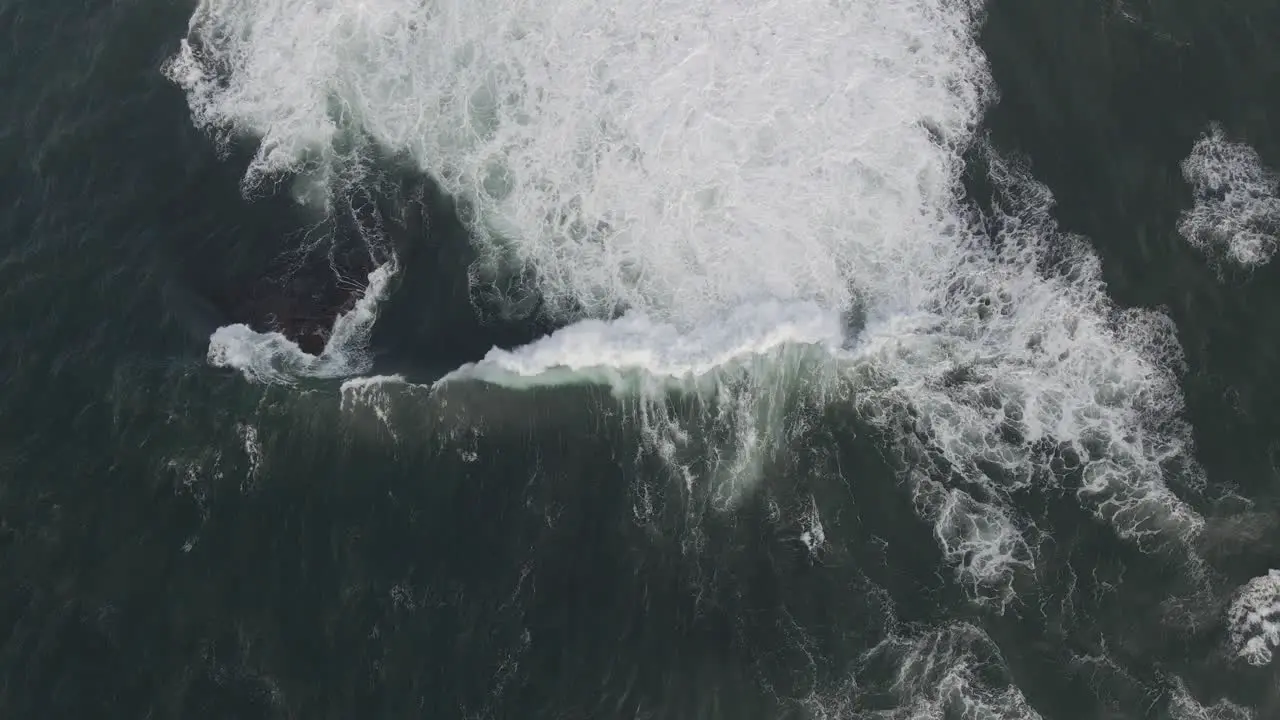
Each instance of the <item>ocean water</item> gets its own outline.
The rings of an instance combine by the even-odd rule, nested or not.
[[[1280,6],[1262,1],[950,0],[640,1],[625,5],[504,0],[0,1],[0,711],[13,718],[749,718],[1265,720],[1280,715],[1280,491],[1280,275],[1273,257],[1280,241]]]

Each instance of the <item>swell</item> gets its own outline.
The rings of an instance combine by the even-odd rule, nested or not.
[[[798,441],[833,408],[850,411],[875,433],[917,515],[927,525],[955,586],[997,615],[1015,606],[1045,569],[1041,506],[1068,496],[1078,517],[1101,523],[1134,547],[1177,563],[1193,583],[1203,579],[1193,541],[1202,529],[1203,479],[1194,458],[1179,385],[1182,348],[1166,314],[1121,308],[1112,301],[1093,248],[1056,225],[1053,194],[1020,162],[982,141],[978,124],[996,92],[976,39],[979,4],[917,0],[834,3],[649,2],[615,8],[573,3],[363,4],[205,0],[167,73],[186,90],[194,119],[222,140],[240,133],[261,138],[242,182],[249,193],[300,177],[295,194],[322,208],[363,182],[375,150],[406,158],[458,201],[473,252],[466,255],[468,302],[502,319],[550,318],[546,337],[475,356],[429,390],[400,379],[346,381],[343,406],[368,406],[394,435],[417,399],[430,411],[487,383],[522,388],[567,384],[606,385],[642,440],[635,465],[662,470],[635,480],[637,522],[647,522],[664,492],[698,494],[717,512],[732,514],[779,482]],[[920,672],[948,688],[943,699],[920,687],[921,711],[963,701],[1029,714],[1018,691],[985,689],[969,670],[934,674]],[[825,538],[817,503],[790,511],[788,522],[806,523],[801,544],[819,555]],[[992,655],[978,635],[960,629],[953,641],[957,654]],[[369,372],[372,363],[323,368],[331,375]],[[965,167],[989,199],[965,196]],[[839,473],[825,466],[812,471],[826,480]]]

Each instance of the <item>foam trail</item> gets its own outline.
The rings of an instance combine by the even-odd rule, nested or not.
[[[906,720],[956,718],[1000,718],[1006,720],[1040,720],[1041,716],[1031,707],[1019,689],[1010,681],[1007,665],[998,648],[982,629],[967,623],[955,623],[932,631],[912,640],[895,638],[873,652],[897,657],[898,670],[893,689],[902,703],[897,709],[875,713],[886,720]],[[999,677],[1004,682],[992,682]]]
[[[1225,253],[1226,258],[1244,267],[1251,268],[1267,263],[1275,253],[1280,239],[1280,178],[1265,168],[1257,152],[1251,146],[1228,139],[1221,127],[1214,124],[1196,143],[1182,165],[1183,176],[1194,188],[1195,206],[1180,217],[1179,232],[1194,246],[1206,253]]]
[[[1254,720],[1254,713],[1251,709],[1244,707],[1222,698],[1212,705],[1206,706],[1195,699],[1186,687],[1185,682],[1180,678],[1175,678],[1170,693],[1168,708],[1171,720]]]
[[[603,382],[644,387],[672,380],[715,398],[716,417],[681,426],[659,407],[641,406],[652,448],[692,483],[691,432],[733,428],[744,453],[701,467],[740,467],[753,478],[791,420],[774,375],[756,376],[762,364],[794,362],[787,348],[819,348],[833,368],[804,383],[783,383],[828,401],[847,400],[910,455],[936,454],[977,489],[932,505],[939,539],[950,556],[976,558],[964,577],[1004,587],[1016,564],[1028,561],[1010,493],[1074,475],[1080,498],[1121,535],[1142,542],[1189,538],[1203,522],[1165,481],[1197,485],[1176,377],[1181,357],[1168,318],[1155,312],[1119,312],[1108,299],[1095,256],[1084,241],[1060,234],[1049,215],[1053,197],[1022,169],[987,152],[1000,202],[992,218],[982,218],[963,200],[960,173],[993,86],[974,36],[982,3],[951,0],[800,1],[644,0],[622,4],[507,0],[201,0],[188,37],[165,71],[186,90],[195,121],[224,139],[247,133],[262,139],[244,180],[250,189],[287,173],[362,162],[376,147],[413,158],[449,193],[467,202],[481,260],[473,270],[476,287],[504,287],[511,276],[532,278],[514,294],[536,293],[568,328],[524,349],[494,352],[455,375],[506,383]],[[847,348],[836,318],[861,314],[866,325]],[[709,370],[725,362],[749,368],[746,375]]]
[[[241,482],[241,492],[250,491],[256,484],[261,474],[264,458],[264,451],[257,427],[250,424],[237,424],[237,431],[243,443],[243,449],[248,463],[248,467],[244,478]]]
[[[1166,474],[1176,465],[1187,487],[1201,482],[1190,453],[1189,429],[1181,419],[1182,403],[1176,376],[1183,362],[1169,318],[1152,312],[1118,311],[1107,297],[1096,255],[1083,242],[1060,233],[1049,214],[1053,197],[1021,168],[990,155],[992,182],[999,194],[995,217],[999,222],[992,246],[973,245],[955,265],[939,267],[913,302],[914,311],[867,323],[852,354],[875,375],[895,379],[854,395],[865,416],[892,432],[904,416],[911,417],[912,435],[902,436],[903,450],[915,464],[935,449],[951,467],[983,487],[992,503],[1018,489],[1058,482],[1054,464],[1081,476],[1080,497],[1122,535],[1140,541],[1186,540],[1198,533],[1204,521],[1166,486]],[[928,448],[913,447],[917,437],[926,439]]]
[[[984,502],[957,488],[947,488],[918,470],[907,474],[919,515],[933,522],[935,536],[944,554],[956,569],[957,578],[971,589],[971,596],[977,601],[999,606],[1001,610],[1016,597],[1014,583],[1016,572],[1035,568],[1034,555],[1010,511],[1001,505]]]
[[[303,352],[296,343],[278,332],[258,332],[243,324],[220,327],[211,335],[207,358],[211,365],[236,369],[252,382],[271,384],[291,384],[302,378],[336,378],[356,375],[367,370],[370,365],[367,343],[377,314],[377,305],[384,297],[397,268],[394,260],[377,268],[369,274],[366,289],[350,310],[336,317],[331,333],[321,354],[316,356]]]

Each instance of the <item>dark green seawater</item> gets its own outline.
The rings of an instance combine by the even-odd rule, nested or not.
[[[915,718],[899,675],[912,651],[966,659],[985,698],[1017,691],[1042,718],[1280,718],[1280,671],[1232,657],[1224,613],[1236,588],[1280,564],[1280,262],[1248,271],[1212,262],[1178,235],[1177,218],[1195,202],[1179,165],[1212,121],[1280,169],[1280,5],[1270,1],[992,0],[980,38],[1001,96],[983,124],[997,150],[1021,156],[1058,199],[1053,216],[1097,251],[1110,295],[1122,307],[1163,308],[1174,322],[1188,365],[1180,383],[1208,491],[1192,504],[1205,518],[1206,592],[1194,591],[1176,559],[1124,542],[1065,492],[1026,499],[1045,538],[1036,568],[1007,608],[976,603],[949,568],[878,435],[841,407],[815,407],[815,421],[768,464],[769,487],[727,514],[681,486],[643,444],[635,408],[598,387],[515,390],[463,385],[431,399],[414,390],[395,397],[397,423],[384,424],[365,407],[344,407],[337,379],[265,387],[205,361],[212,330],[298,300],[269,281],[315,221],[284,196],[245,200],[238,188],[253,140],[221,157],[161,68],[185,33],[194,3],[155,0],[0,0],[0,718]],[[516,347],[548,331],[547,324],[478,314],[467,292],[468,240],[451,204],[428,189],[416,216],[395,232],[404,265],[370,340],[375,370],[430,381],[495,346]],[[825,538],[820,554],[796,539],[803,528],[776,517],[820,507]],[[942,718],[985,718],[957,693],[933,709]],[[946,669],[911,666],[911,682],[929,691],[946,685]],[[673,412],[695,412],[677,397]]]

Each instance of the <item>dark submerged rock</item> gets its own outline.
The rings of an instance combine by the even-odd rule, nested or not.
[[[377,267],[368,253],[347,252],[307,257],[302,263],[270,272],[264,277],[252,283],[238,299],[232,313],[235,318],[261,332],[276,331],[295,342],[303,352],[318,356],[322,352],[338,317],[351,310],[364,293],[368,275]]]
[[[303,352],[316,356],[322,353],[338,318],[352,309],[367,289],[369,274],[398,254],[406,252],[413,243],[422,241],[422,215],[412,195],[414,188],[402,181],[333,198],[334,207],[325,218],[302,233],[293,233],[267,267],[230,297],[229,312],[233,322],[241,322],[260,332],[278,332],[296,343]]]

